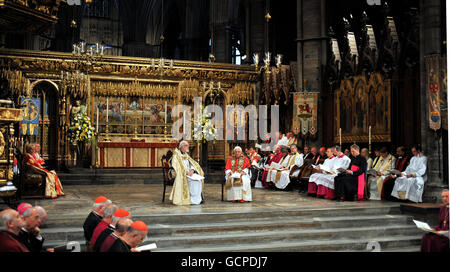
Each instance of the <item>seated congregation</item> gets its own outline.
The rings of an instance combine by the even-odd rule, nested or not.
[[[292,190],[294,185],[300,186],[300,193],[306,193],[310,196],[338,201],[371,200],[380,200],[421,203],[425,183],[427,179],[427,157],[423,155],[420,147],[414,145],[410,150],[412,155],[408,155],[408,149],[402,146],[397,148],[395,156],[389,153],[386,147],[375,150],[375,157],[371,159],[368,148],[361,148],[355,144],[351,146],[349,150],[342,150],[341,146],[323,147],[318,151],[316,147],[311,147],[306,146],[299,152],[296,139],[291,132],[285,135],[278,134],[279,139],[272,152],[264,151],[258,153],[254,147],[247,148],[245,152],[250,162],[251,183],[253,187],[260,188],[283,190]]]

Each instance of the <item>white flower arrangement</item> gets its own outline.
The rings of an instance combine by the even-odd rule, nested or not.
[[[198,141],[204,141],[202,142],[211,141],[215,141],[216,139],[216,129],[214,125],[211,121],[211,113],[206,113],[204,110],[201,118],[198,118],[194,120],[194,125],[193,129],[194,139]]]

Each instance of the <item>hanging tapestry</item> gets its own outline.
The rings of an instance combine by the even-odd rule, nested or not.
[[[294,93],[293,114],[293,121],[292,130],[300,133],[303,138],[310,137],[315,137],[317,133],[317,119],[318,97],[318,93]]]
[[[431,56],[426,59],[427,75],[428,96],[429,104],[429,122],[430,128],[436,131],[441,128],[441,109],[440,88],[439,79],[441,74],[439,56]]]

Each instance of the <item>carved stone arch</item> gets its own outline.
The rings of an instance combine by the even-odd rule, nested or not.
[[[40,79],[35,81],[30,84],[28,91],[30,94],[33,91],[34,87],[41,83],[46,82],[52,85],[56,90],[56,94],[59,95],[59,85],[54,82],[54,81],[46,79]]]
[[[30,84],[30,88],[29,90],[32,96],[39,98],[39,122],[37,126],[38,135],[27,135],[27,141],[40,144],[41,146],[41,154],[47,165],[57,167],[59,157],[61,138],[57,135],[60,135],[62,129],[59,125],[60,118],[60,106],[59,102],[60,90],[59,86],[54,81],[46,79],[41,79],[35,81]]]

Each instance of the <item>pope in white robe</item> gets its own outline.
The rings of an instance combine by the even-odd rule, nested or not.
[[[330,169],[332,173],[316,173],[310,176],[309,182],[314,183],[318,186],[321,185],[327,188],[334,190],[334,179],[338,174],[337,169],[341,168],[347,170],[352,160],[340,151],[333,151],[333,155],[329,159],[325,160],[324,164]],[[327,149],[327,156],[329,156],[328,153],[329,152]]]
[[[176,173],[174,184],[170,196],[170,200],[176,205],[190,205],[192,204],[197,205],[202,203],[202,194],[204,182],[204,173],[199,164],[188,155],[189,147],[189,143],[186,141],[181,141],[179,149],[175,149],[172,159],[172,166]]]
[[[422,201],[422,196],[424,188],[424,185],[427,179],[426,171],[427,167],[427,157],[423,155],[417,150],[413,147],[412,152],[415,156],[411,158],[410,163],[401,176],[396,179],[394,187],[391,194],[392,196],[403,200],[407,199],[417,203]]]
[[[242,149],[238,146],[236,146],[233,151],[233,154],[227,161],[225,169],[225,177],[226,183],[225,185],[227,201],[231,201],[234,202],[238,201],[242,203],[246,201],[252,201],[252,197],[251,184],[249,173],[249,169],[251,166],[249,159],[243,155]]]

